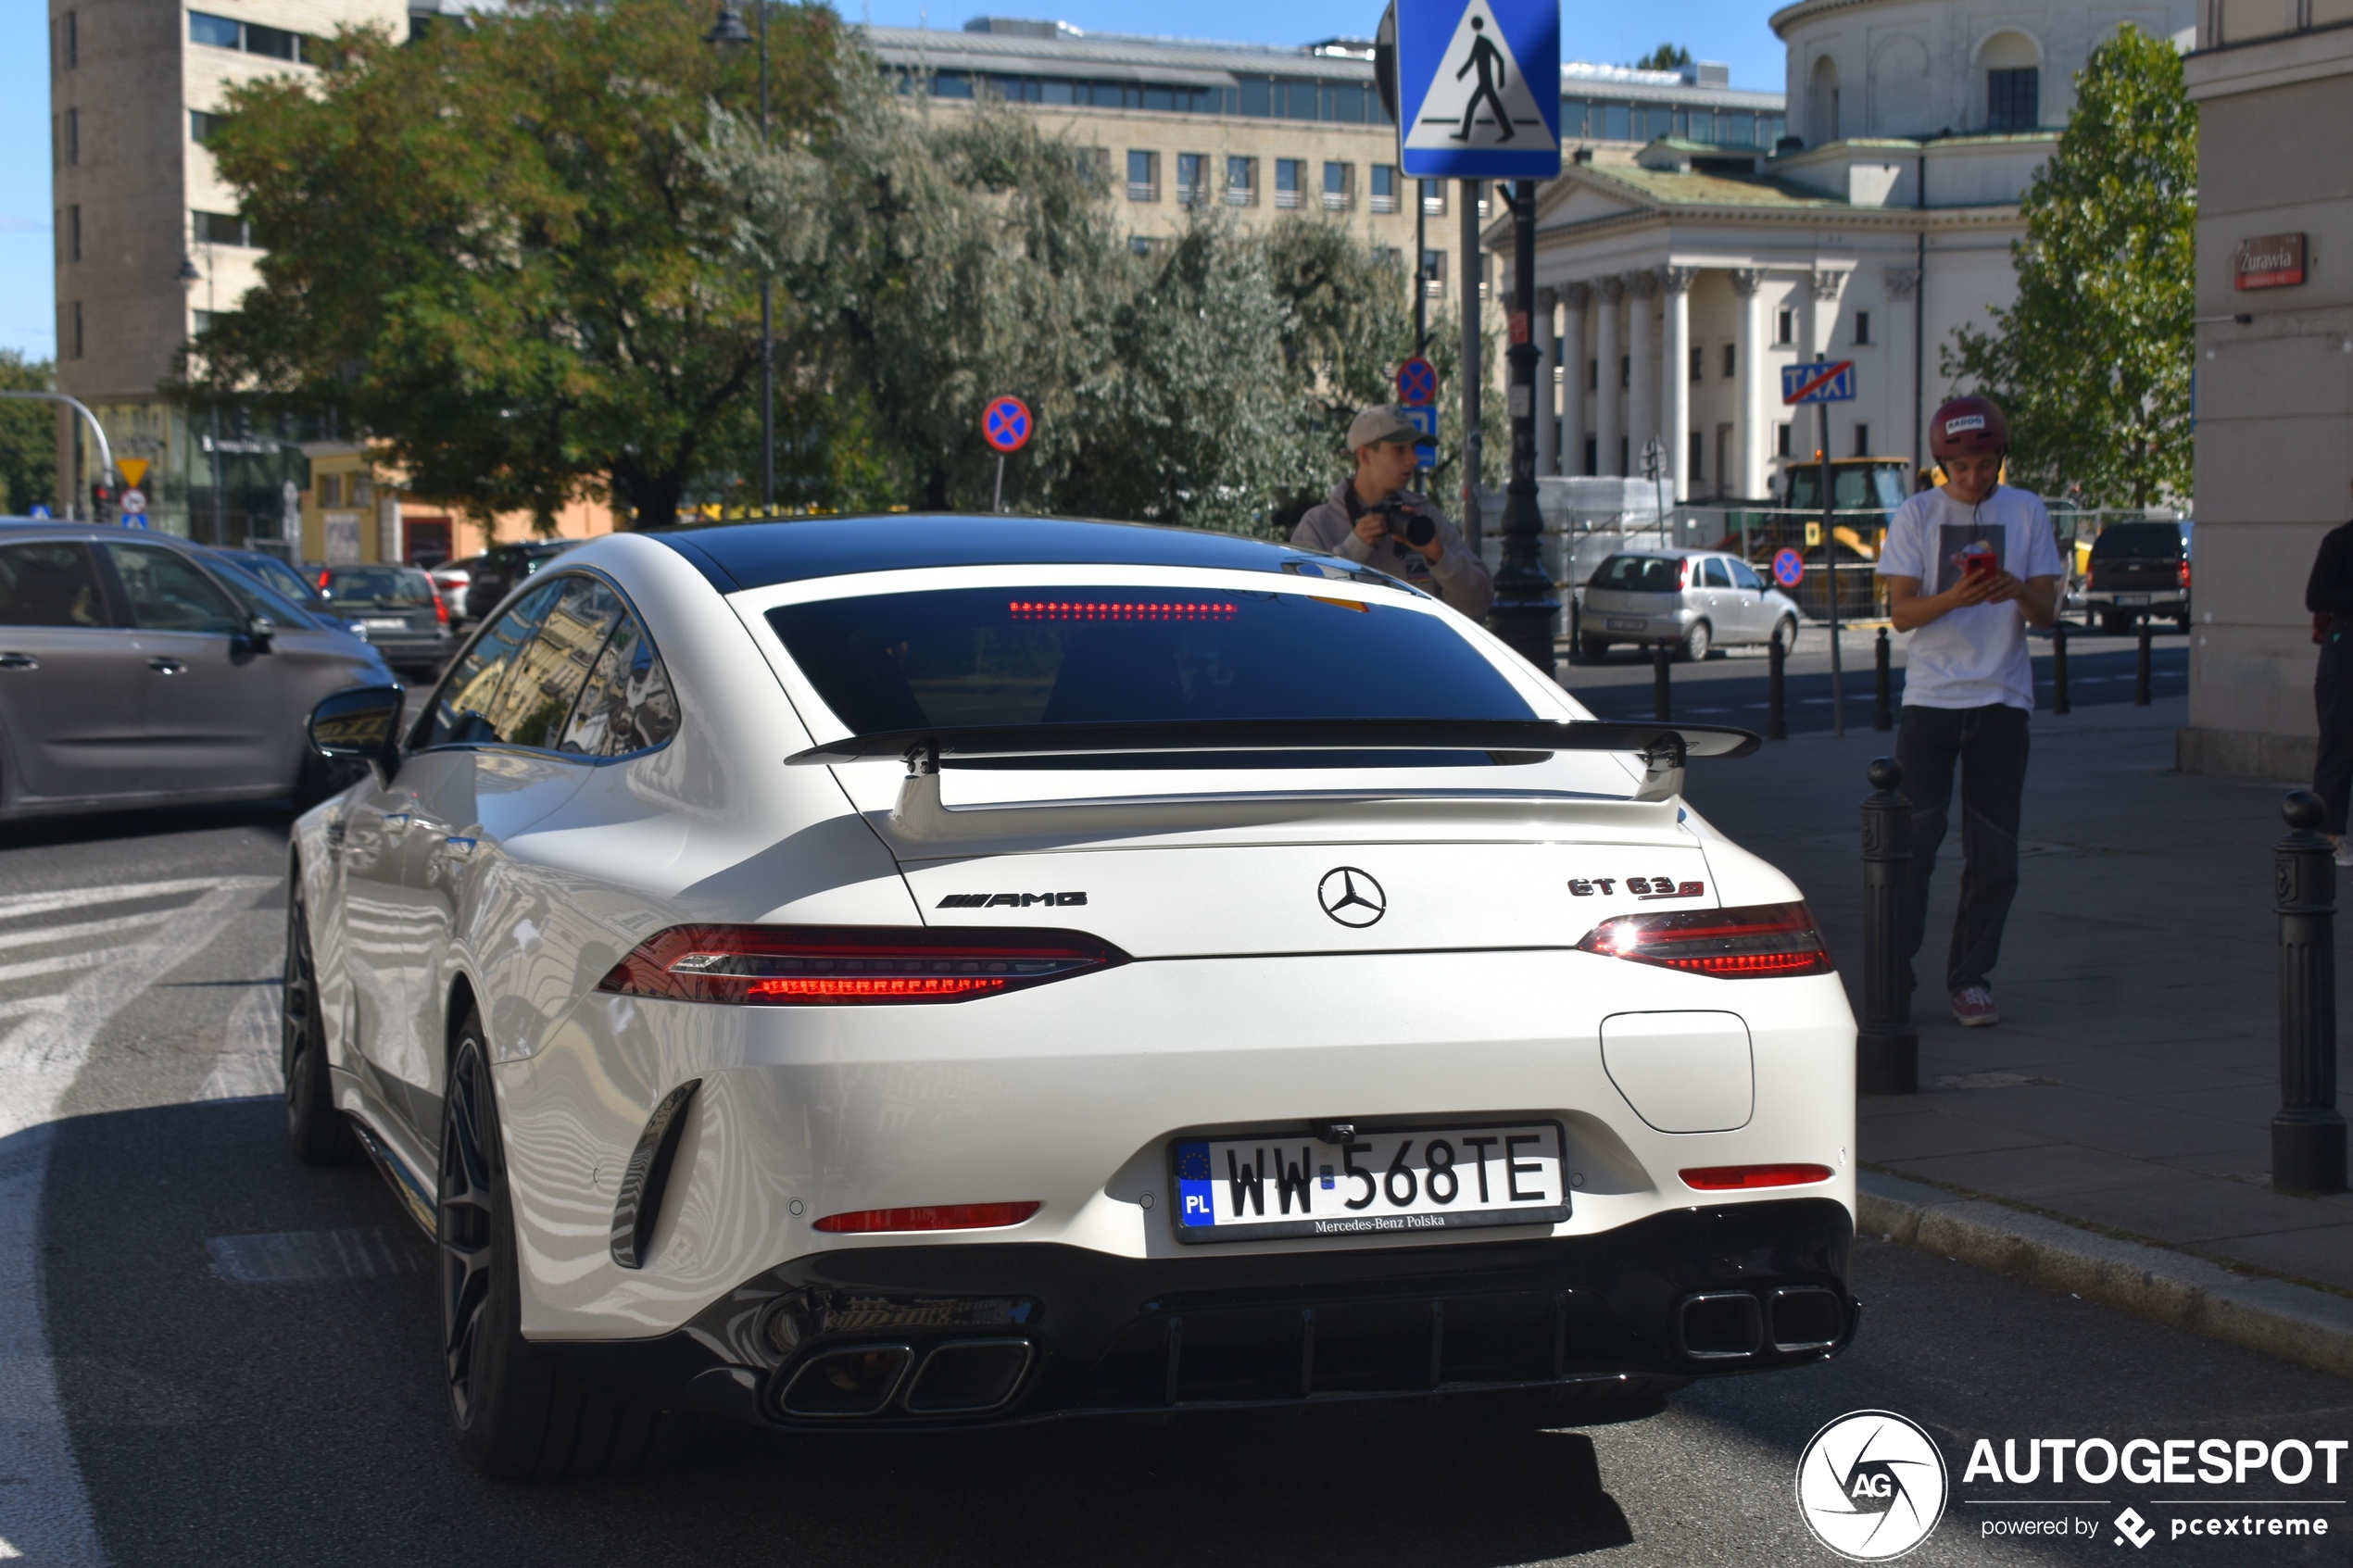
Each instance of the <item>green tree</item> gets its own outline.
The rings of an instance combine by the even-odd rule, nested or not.
[[[2184,94],[2181,58],[2168,41],[2127,26],[2095,50],[2076,80],[2077,106],[2051,159],[2038,171],[2021,203],[2027,235],[2012,246],[2020,293],[2012,307],[1992,311],[1993,333],[1963,328],[1941,355],[1946,379],[1995,398],[2008,417],[2013,438],[2012,470],[2022,482],[2057,494],[2078,488],[2089,504],[2143,506],[2188,492],[2191,471],[2190,384],[2193,358],[2196,117]]]
[[[1693,57],[1688,48],[1672,43],[1662,43],[1635,63],[1635,69],[1653,70],[1674,70],[1693,64]]]
[[[345,31],[315,81],[267,78],[233,88],[212,151],[265,252],[259,285],[194,345],[187,374],[199,396],[263,395],[309,413],[328,408],[386,441],[415,488],[481,515],[522,508],[550,527],[555,509],[582,492],[602,492],[625,517],[667,521],[714,450],[742,449],[758,379],[757,284],[729,244],[739,215],[729,192],[710,180],[704,152],[717,105],[751,98],[753,62],[704,44],[710,7],[700,0],[614,0],[598,6],[522,0],[510,8],[402,45],[377,32]],[[822,120],[846,33],[829,9],[786,5],[772,12],[769,41],[786,139]]]
[[[57,502],[56,404],[44,401],[0,399],[0,508],[12,515],[25,515],[33,505]],[[54,365],[48,360],[29,360],[19,351],[0,349],[0,390],[54,391]]]

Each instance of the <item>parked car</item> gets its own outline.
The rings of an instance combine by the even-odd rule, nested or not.
[[[319,590],[315,575],[308,576],[282,558],[269,552],[228,546],[205,546],[211,558],[271,590],[305,613],[313,622],[349,632],[346,621]]]
[[[356,633],[379,649],[395,669],[436,674],[453,642],[447,608],[425,571],[417,568],[391,564],[329,567],[320,574],[320,591]]]
[[[1684,760],[1748,753],[1757,737],[1708,725],[1603,724],[1485,631],[1381,574],[1267,543],[1188,530],[1005,517],[873,516],[612,534],[552,566],[475,635],[409,723],[392,691],[338,693],[314,715],[314,734],[371,774],[295,824],[283,1026],[289,1141],[321,1163],[364,1149],[435,1245],[440,1340],[416,1374],[445,1391],[461,1452],[494,1475],[614,1473],[636,1463],[680,1410],[834,1440],[868,1432],[1439,1396],[1464,1412],[1542,1401],[1624,1414],[1689,1378],[1819,1365],[1854,1336],[1854,1015],[1798,888],[1680,804]]]
[[[482,554],[443,561],[425,569],[451,614],[453,631],[461,631],[472,623],[466,608],[468,595],[474,572],[481,568],[485,558]]]
[[[379,684],[394,679],[381,655],[345,631],[318,626],[288,600],[220,561],[210,550],[163,535],[71,524],[37,523],[0,529],[0,816],[139,807],[175,802],[318,797],[334,776],[304,739],[303,719],[324,695],[358,684]]]
[[[1679,659],[1702,660],[1716,646],[1769,644],[1779,631],[1785,650],[1794,650],[1800,617],[1797,605],[1735,554],[1687,548],[1614,553],[1596,567],[1580,597],[1579,646],[1587,659],[1602,659],[1616,643],[1672,645]]]
[[[2191,521],[2136,521],[2110,523],[2094,540],[2082,599],[2105,631],[2113,634],[2131,633],[2143,617],[2171,617],[2185,631],[2191,623]]]
[[[466,615],[470,621],[478,621],[495,609],[517,586],[558,557],[585,542],[576,539],[532,541],[497,546],[477,559],[479,564],[472,568],[466,594]]]

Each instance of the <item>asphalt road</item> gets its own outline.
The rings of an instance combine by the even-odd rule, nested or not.
[[[2213,1563],[2344,1562],[2353,1454],[2336,1484],[2068,1487],[1965,1483],[1961,1469],[1977,1438],[2322,1439],[2353,1437],[2353,1386],[1870,1239],[1857,1244],[1853,1280],[1867,1307],[1859,1343],[1834,1363],[1692,1386],[1647,1420],[1553,1430],[1462,1413],[1321,1409],[1303,1418],[1068,1424],[948,1438],[816,1441],[724,1428],[701,1435],[672,1473],[614,1484],[488,1484],[464,1469],[445,1428],[428,1250],[371,1171],[299,1168],[283,1150],[273,1052],[284,821],[263,812],[0,829],[0,1537],[32,1564],[635,1564],[1262,1563],[1448,1568],[1594,1558],[1641,1563],[1832,1563],[1807,1534],[1792,1495],[1797,1454],[1824,1422],[1862,1408],[1900,1411],[1940,1439],[1957,1500],[1916,1563],[2127,1558],[2108,1524],[2128,1502],[2161,1531],[2148,1551]],[[2328,1540],[2169,1540],[2182,1498],[2268,1518],[2284,1498],[2335,1526]],[[1985,1537],[1987,1520],[2082,1517],[2098,1532],[2048,1544]]]
[[[1762,649],[1727,649],[1701,663],[1669,665],[1671,717],[1763,729],[1769,706],[1767,656]],[[1555,671],[1562,685],[1603,720],[1655,719],[1654,670],[1647,651],[1620,647],[1600,663],[1561,663]],[[2069,637],[2069,691],[2076,708],[2131,702],[2135,689],[2136,638],[2074,632]],[[1834,726],[1827,633],[1816,625],[1801,633],[1798,650],[1785,664],[1785,712],[1791,732],[1827,731]],[[1848,728],[1869,728],[1873,710],[1874,656],[1869,634],[1850,632],[1841,641],[1841,688]],[[2185,635],[2167,623],[2152,636],[2152,698],[2181,696],[2187,688],[2189,651]],[[2053,661],[2048,640],[2038,637],[2030,643],[2039,707],[2048,712],[2053,699]],[[1900,708],[1904,687],[1903,639],[1897,639],[1893,658],[1891,705]]]

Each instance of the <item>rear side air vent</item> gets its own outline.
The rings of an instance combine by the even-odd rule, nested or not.
[[[624,1169],[610,1231],[610,1248],[615,1262],[626,1269],[642,1269],[686,1121],[685,1114],[700,1083],[692,1079],[673,1088],[657,1106],[647,1123]]]

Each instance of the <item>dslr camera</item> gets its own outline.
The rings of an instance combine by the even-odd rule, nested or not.
[[[1436,525],[1432,520],[1413,509],[1413,504],[1393,495],[1367,509],[1383,517],[1389,533],[1417,548],[1427,547],[1435,536]]]

